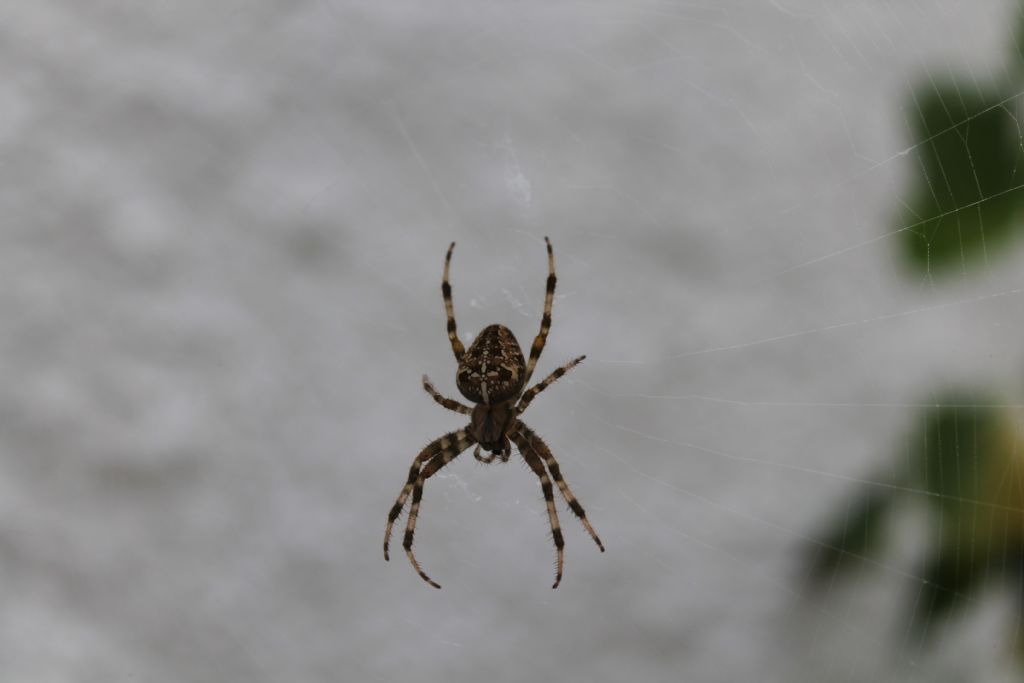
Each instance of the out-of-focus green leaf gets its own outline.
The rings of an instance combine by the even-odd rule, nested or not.
[[[999,414],[985,397],[969,394],[949,395],[938,407],[928,410],[922,417],[922,424],[918,431],[917,457],[912,474],[916,485],[931,494],[930,500],[937,509],[942,518],[938,520],[940,525],[947,526],[975,512],[976,501],[987,497],[987,492],[979,490],[992,461],[1001,457],[997,450]]]
[[[1024,605],[1024,590],[1021,585],[1022,569],[1022,547],[1018,539],[1007,539],[1011,542],[995,547],[970,544],[942,544],[918,573],[921,584],[919,592],[911,598],[914,604],[911,626],[918,645],[924,645],[946,618],[954,615],[960,608],[968,605],[978,596],[974,594],[986,584],[998,579],[1004,579],[1020,605]]]
[[[900,494],[909,490],[926,494],[921,502],[929,503],[934,514],[935,528],[946,536],[977,529],[976,524],[981,519],[979,505],[983,513],[992,511],[991,492],[980,490],[987,485],[993,462],[999,460],[1007,446],[1000,443],[1000,416],[991,399],[979,393],[960,392],[944,395],[935,407],[924,411],[910,441],[911,452],[903,456],[905,465],[896,477],[876,477],[838,510],[826,528],[807,549],[810,581],[820,584],[834,574],[857,566],[862,559],[871,555],[884,535],[886,518],[893,502]],[[991,526],[995,523],[990,514],[983,519]]]
[[[873,550],[884,531],[895,500],[905,497],[925,506],[932,524],[926,539],[926,561],[914,571],[914,589],[907,597],[908,620],[901,643],[924,647],[955,613],[976,601],[978,592],[998,581],[1012,592],[1017,608],[1024,615],[1024,438],[1020,431],[1020,413],[1007,409],[1007,401],[995,399],[984,392],[956,391],[940,396],[936,405],[921,412],[906,447],[897,452],[898,463],[888,478],[874,478],[863,486],[855,498],[838,509],[827,531],[806,547],[810,587],[831,586],[831,579],[874,555]],[[1018,629],[1018,644],[1024,658],[1024,634]]]
[[[968,548],[949,547],[943,546],[933,555],[919,574],[921,582],[920,592],[913,598],[914,606],[911,625],[914,644],[920,646],[926,644],[929,638],[956,609],[970,602],[972,590],[986,577],[984,567],[979,566],[979,557]]]
[[[1024,201],[1024,158],[1021,127],[1014,112],[1017,102],[1013,92],[983,91],[968,82],[922,87],[906,108],[914,136],[915,178],[909,205],[899,212],[897,223],[903,252],[910,267],[935,275],[948,271],[966,270],[991,258],[1002,249],[1013,234],[1024,231],[1019,211]]]
[[[849,504],[844,513],[836,517],[825,531],[808,550],[810,557],[809,579],[814,583],[820,584],[839,571],[845,571],[855,566],[878,545],[884,530],[883,522],[893,496],[894,488],[872,487],[861,492],[859,498]]]

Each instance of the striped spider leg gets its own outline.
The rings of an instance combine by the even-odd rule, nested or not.
[[[467,429],[462,429],[445,435],[428,444],[416,457],[410,468],[407,480],[389,513],[386,527],[383,547],[385,560],[389,560],[389,543],[394,523],[404,508],[406,500],[421,476],[421,468],[436,457],[440,455],[445,465],[473,443]]]
[[[545,442],[523,423],[517,420],[515,434],[513,438],[522,456],[540,480],[543,494],[547,505],[552,534],[557,553],[556,578],[553,588],[557,588],[562,574],[564,541],[557,516],[551,484],[547,472],[555,482],[571,510],[580,520],[597,545],[601,552],[605,551],[603,544],[590,523],[582,506],[578,501],[561,475],[559,464]]]

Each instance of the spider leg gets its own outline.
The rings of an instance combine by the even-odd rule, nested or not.
[[[421,466],[436,455],[458,448],[460,453],[471,445],[472,441],[466,428],[443,436],[427,445],[416,457],[412,463],[406,483],[388,514],[388,518],[383,545],[385,561],[389,560],[388,548],[393,525],[403,509],[407,498],[419,476]]]
[[[478,444],[475,449],[473,454],[475,459],[485,464],[489,464],[493,462],[498,456],[494,454],[489,454],[485,456],[480,456],[480,447]]]
[[[427,376],[424,374],[422,380],[424,389],[432,396],[437,403],[450,410],[467,415],[472,415],[472,409],[469,407],[455,400],[443,396],[435,389]]]
[[[473,454],[475,459],[485,464],[491,464],[496,458],[500,458],[503,463],[508,462],[511,455],[511,446],[506,440],[506,445],[502,451],[498,453],[491,453],[485,456],[480,456],[480,448],[479,443],[476,447]]]
[[[556,569],[556,577],[552,588],[557,588],[562,578],[564,559],[564,541],[557,515],[556,507],[554,501],[552,486],[542,461],[534,451],[530,448],[527,440],[517,433],[514,437],[523,458],[540,480],[542,490],[546,503],[553,539],[557,554]]]
[[[555,265],[552,246],[549,240],[546,236],[545,241],[547,248],[549,272],[546,284],[546,288],[544,308],[540,330],[532,345],[525,372],[524,386],[528,383],[543,349],[551,324],[551,313],[556,282]]]
[[[451,286],[449,282],[449,273],[450,261],[455,244],[453,241],[450,245],[446,255],[443,274],[442,289],[447,318],[447,330],[453,352],[457,361],[461,361],[462,357],[465,353],[465,349],[458,337],[456,331],[456,325],[451,293]]]
[[[536,396],[553,383],[582,361],[587,356],[581,356],[558,368],[543,380],[525,392],[522,396],[516,408],[517,415],[523,413]]]
[[[463,447],[461,442],[454,448],[443,450],[428,461],[417,477],[413,491],[411,508],[407,522],[403,545],[410,563],[422,578],[433,587],[440,589],[440,585],[431,579],[423,570],[414,555],[412,548],[417,518],[425,481],[456,457],[472,443],[468,441]]]
[[[562,495],[565,499],[573,513],[578,517],[601,551],[605,551],[604,546],[588,520],[583,508],[571,491],[561,474],[559,465],[549,448],[541,438],[522,422],[518,420],[516,428],[521,440],[516,441],[521,451],[525,448],[536,453],[546,464]]]

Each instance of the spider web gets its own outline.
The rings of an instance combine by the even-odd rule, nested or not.
[[[1024,482],[1017,458],[1024,428],[1021,202],[1023,54],[1014,33],[1023,16],[1019,2],[665,2],[371,3],[349,2],[182,3],[145,9],[114,1],[92,9],[56,0],[2,13],[0,45],[20,75],[0,98],[0,129],[9,161],[2,306],[11,331],[3,356],[0,567],[12,590],[0,624],[0,659],[18,680],[274,681],[391,680],[1008,681],[1020,678],[1024,579],[1014,548],[1023,535]],[[379,549],[386,513],[420,447],[465,421],[438,408],[418,387],[424,371],[443,394],[457,398],[439,288],[444,251],[452,239],[454,306],[464,341],[490,323],[507,324],[527,349],[540,323],[546,268],[543,236],[553,240],[559,277],[550,336],[534,380],[584,352],[588,360],[537,398],[523,419],[544,437],[608,550],[602,555],[560,502],[567,561],[562,586],[551,592],[554,551],[537,479],[521,461],[483,466],[465,453],[428,482],[417,528],[416,555],[443,591],[428,589],[401,555],[402,517],[386,565]]]

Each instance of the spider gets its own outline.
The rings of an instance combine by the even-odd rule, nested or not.
[[[545,236],[549,269],[541,327],[526,362],[515,336],[508,328],[497,324],[485,327],[466,350],[457,335],[449,278],[450,262],[455,243],[449,245],[443,270],[442,291],[446,311],[448,336],[457,362],[456,381],[459,392],[475,404],[473,408],[439,394],[425,374],[422,379],[424,388],[437,403],[450,410],[470,416],[471,422],[465,428],[445,435],[427,445],[414,459],[405,484],[389,513],[384,540],[384,558],[389,559],[388,550],[393,524],[400,515],[411,491],[412,499],[403,545],[410,562],[422,579],[435,588],[442,588],[423,571],[412,550],[415,528],[425,481],[475,443],[474,457],[482,463],[491,463],[497,458],[506,463],[512,454],[511,444],[515,443],[523,459],[539,479],[545,500],[557,556],[555,581],[552,588],[557,588],[562,578],[564,542],[557,515],[551,482],[552,478],[572,511],[579,519],[602,552],[604,547],[560,472],[559,465],[547,445],[518,418],[536,396],[585,358],[581,356],[558,368],[542,381],[525,391],[543,348],[551,325],[551,312],[556,281],[554,255],[550,240]],[[490,453],[481,456],[481,447]]]

